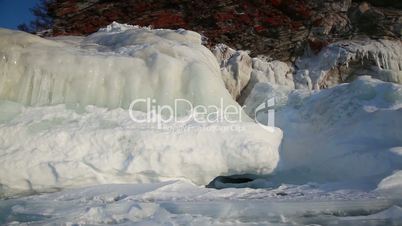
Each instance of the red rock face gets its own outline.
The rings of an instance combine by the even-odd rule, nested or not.
[[[251,50],[252,55],[262,54],[269,55],[276,59],[287,60],[302,53],[305,45],[309,43],[314,50],[319,49],[321,45],[335,40],[355,30],[351,25],[349,15],[359,4],[352,4],[351,0],[247,0],[223,0],[219,1],[203,0],[192,1],[182,0],[90,0],[86,1],[78,0],[57,0],[50,6],[55,15],[53,29],[53,35],[86,35],[92,33],[114,21],[145,26],[151,26],[155,28],[169,28],[173,29],[182,28],[193,30],[201,33],[208,38],[207,46],[219,43],[224,43],[234,48],[240,49]],[[361,26],[368,30],[371,24]],[[361,18],[360,14],[356,13],[352,15]],[[395,36],[395,32],[387,35]]]

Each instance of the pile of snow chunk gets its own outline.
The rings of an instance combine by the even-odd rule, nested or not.
[[[352,40],[342,41],[331,44],[324,48],[316,55],[312,53],[306,52],[305,56],[298,59],[295,64],[296,69],[295,76],[295,82],[296,88],[318,89],[332,87],[338,84],[350,81],[361,75],[369,75],[380,80],[402,84],[402,42],[399,40],[376,40],[369,39],[365,40]]]
[[[219,106],[221,97],[225,105],[236,105],[229,94],[224,88],[219,67],[213,54],[201,44],[201,36],[197,33],[181,29],[177,30],[155,29],[114,23],[109,26],[87,37],[65,37],[48,40],[22,32],[0,29],[0,99],[13,101],[33,106],[39,106],[59,104],[68,104],[93,105],[110,108],[127,108],[133,100],[144,98],[154,98],[159,105],[172,105],[175,99],[187,99],[195,105],[212,105]],[[138,105],[138,110],[145,111],[145,106]]]

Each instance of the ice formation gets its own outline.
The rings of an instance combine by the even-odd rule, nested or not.
[[[61,38],[50,40],[40,38],[26,33],[2,29],[0,31],[0,99],[13,101],[34,106],[39,106],[65,103],[69,104],[94,105],[107,108],[128,107],[132,101],[141,98],[154,98],[159,105],[172,105],[175,99],[183,98],[190,101],[195,105],[210,105],[219,106],[221,97],[225,105],[237,105],[225,89],[220,74],[219,66],[213,54],[201,44],[201,36],[197,33],[181,29],[177,30],[152,29],[114,23],[87,37]],[[146,111],[145,106],[138,106],[138,110]],[[183,109],[179,109],[181,115],[187,112]]]
[[[359,75],[366,74],[387,81],[401,83],[401,44],[393,41],[345,41],[328,46],[317,56],[306,56],[298,60],[294,79],[293,68],[283,62],[252,58],[245,52],[223,49],[215,53],[222,69],[212,53],[201,45],[200,34],[184,30],[158,30],[114,23],[87,37],[63,37],[44,39],[24,33],[0,29],[0,196],[73,188],[54,193],[0,200],[0,224],[24,223],[51,224],[71,223],[76,224],[165,224],[236,225],[244,223],[257,224],[356,224],[401,222],[400,202],[402,181],[402,86]],[[184,98],[197,105],[219,105],[221,97],[226,105],[238,106],[234,99],[246,104],[246,113],[263,123],[267,117],[263,110],[257,115],[255,109],[268,98],[275,98],[276,127],[269,131],[254,122],[228,123],[200,123],[194,120],[165,123],[161,129],[158,124],[133,122],[126,109],[132,100],[145,97],[155,98],[158,104],[171,104],[175,98]],[[216,176],[232,176],[255,180],[237,184],[225,183]],[[142,107],[132,113],[138,118],[148,117]],[[213,186],[227,189],[219,190],[202,187],[215,179]],[[336,86],[322,91],[318,89]]]
[[[289,88],[294,89],[293,76],[293,70],[291,66],[284,62],[276,60],[272,61],[269,61],[263,58],[253,58],[253,70],[251,75],[251,79],[250,83],[258,83],[258,82],[284,86]]]
[[[397,170],[391,175],[381,180],[381,181],[378,185],[377,190],[390,196],[393,196],[398,198],[402,197],[402,170]],[[390,151],[400,158],[402,157],[402,147],[397,147],[390,149]]]
[[[316,55],[311,53],[299,59],[296,63],[295,83],[297,88],[302,88],[317,89],[331,87],[340,83],[351,81],[357,76],[362,75],[370,75],[380,80],[398,83],[402,84],[402,42],[389,40],[354,40],[350,41],[341,41],[330,45],[322,49],[320,53]]]
[[[51,189],[108,183],[128,183],[158,181],[177,178],[186,178],[198,184],[206,184],[217,176],[236,174],[269,174],[275,169],[279,159],[278,151],[283,133],[278,129],[269,132],[245,117],[242,123],[234,124],[228,121],[202,123],[195,120],[165,123],[161,129],[157,123],[140,123],[132,121],[126,109],[133,100],[152,98],[160,105],[172,105],[176,99],[186,99],[194,105],[232,106],[240,108],[225,88],[216,59],[208,49],[201,45],[201,36],[193,31],[154,29],[114,23],[87,37],[60,37],[47,40],[26,33],[1,29],[0,34],[0,179],[2,192],[15,192]],[[147,118],[146,106],[136,105],[134,117]],[[187,109],[178,109],[180,117],[188,118]]]
[[[295,88],[293,80],[293,68],[284,62],[278,61],[271,61],[261,58],[253,58],[253,68],[250,80],[248,84],[242,92],[242,96],[238,101],[245,106],[246,113],[251,117],[255,116],[254,112],[257,106],[264,102],[264,100],[274,97],[276,106],[282,105],[287,98],[288,93]]]
[[[279,180],[308,182],[313,181],[345,181],[356,180],[374,186],[384,178],[391,175],[393,171],[402,169],[402,107],[402,85],[380,81],[367,76],[360,76],[355,81],[320,91],[312,91],[304,89],[292,90],[265,83],[257,83],[245,102],[246,106],[245,111],[251,117],[262,123],[266,122],[267,112],[263,111],[255,113],[255,109],[270,98],[275,98],[275,105],[271,108],[276,109],[275,116],[275,126],[285,131],[280,153],[280,166],[276,171]],[[400,188],[402,181],[397,173],[381,182],[380,188],[392,187]]]
[[[402,169],[402,155],[394,150],[399,150],[402,146],[402,85],[380,81],[366,76],[362,76],[349,84],[340,85],[333,88],[311,93],[309,91],[297,90],[290,93],[287,105],[278,110],[275,116],[277,120],[275,125],[284,131],[284,137],[281,150],[281,170],[291,172],[287,177],[303,181],[345,181],[349,180],[360,181],[367,184],[377,184],[384,177],[390,175],[393,171]]]
[[[263,100],[260,102],[253,102],[254,97],[250,97],[253,91],[253,89],[257,84],[260,86],[270,86],[277,90],[283,89],[288,90],[293,90],[295,87],[293,80],[293,67],[286,63],[278,60],[271,61],[263,56],[259,56],[252,59],[247,51],[235,50],[223,44],[217,44],[212,50],[220,65],[221,69],[222,77],[226,87],[234,99],[240,104],[245,106],[246,111],[251,118],[256,104],[260,104]],[[246,104],[246,99],[250,100]]]
[[[253,69],[252,66],[252,58],[248,54],[248,52],[239,50],[235,50],[223,44],[219,44],[214,47],[212,51],[216,57],[220,65],[222,77],[226,87],[231,95],[236,100],[240,96],[242,91],[246,86],[249,82],[251,73]]]
[[[0,126],[0,181],[4,192],[19,191],[46,190],[60,188],[109,183],[128,183],[158,181],[173,179],[187,179],[199,184],[206,184],[218,175],[248,174],[269,174],[275,169],[279,159],[278,151],[283,133],[278,129],[273,132],[268,132],[253,122],[236,124],[226,123],[198,123],[194,121],[166,124],[163,129],[158,129],[156,124],[146,123],[137,123],[131,120],[126,110],[120,109],[111,110],[89,106],[83,112],[67,108],[63,105],[43,107],[24,107],[19,104],[8,102],[1,102],[2,117],[3,122]],[[142,117],[145,113],[135,111],[136,117]]]

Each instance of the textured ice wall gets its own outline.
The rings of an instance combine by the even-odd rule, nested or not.
[[[226,105],[231,104],[236,105],[225,88],[220,75],[219,67],[213,54],[205,47],[201,45],[201,36],[197,33],[181,29],[175,30],[152,29],[115,23],[87,37],[72,37],[47,40],[25,33],[0,29],[0,99],[13,101],[29,105],[38,106],[62,103],[88,105],[94,105],[111,108],[122,107],[126,109],[133,100],[146,97],[155,98],[158,104],[166,104],[171,105],[176,98],[183,98],[189,100],[195,105],[218,105],[221,97]],[[140,106],[138,110],[144,110],[145,106]]]
[[[402,83],[402,41],[380,40],[372,40],[361,40],[343,41],[332,44],[326,47],[317,55],[309,54],[299,59],[296,63],[297,70],[295,74],[295,80],[296,88],[303,88],[316,89],[331,87],[337,84],[353,80],[356,76],[363,75],[370,75],[380,80],[398,83]]]

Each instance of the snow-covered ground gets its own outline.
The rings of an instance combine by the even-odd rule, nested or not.
[[[323,90],[302,89],[294,90],[291,68],[282,62],[269,62],[245,57],[243,52],[233,56],[234,66],[223,64],[228,73],[222,77],[218,63],[211,52],[201,45],[201,35],[183,30],[158,30],[114,23],[87,37],[65,37],[49,40],[18,32],[0,30],[0,199],[0,224],[56,225],[60,224],[181,225],[303,225],[307,224],[330,225],[397,225],[402,223],[402,85],[386,82],[363,76],[351,82]],[[258,122],[266,122],[268,114],[254,111],[268,98],[276,97],[275,129],[252,122],[246,115],[240,122],[200,122],[196,120],[163,123],[163,129],[154,121],[147,123],[134,122],[132,117],[146,119],[145,106],[133,109],[131,116],[127,109],[133,100],[146,97],[155,98],[155,104],[171,106],[176,98],[184,98],[198,105],[218,105],[240,107],[225,88],[225,84],[236,98],[243,87],[251,94],[245,99],[245,111],[252,118],[256,114]],[[392,65],[385,70],[400,69],[399,55],[392,53],[392,60],[384,58],[380,65]],[[178,109],[180,118],[186,117],[186,109]],[[243,64],[254,65],[253,70],[245,69]],[[245,80],[254,83],[247,88]]]
[[[107,224],[130,225],[303,225],[307,224],[326,225],[398,225],[402,219],[402,210],[400,201],[390,199],[377,193],[352,190],[340,190],[330,192],[316,184],[308,184],[299,186],[291,185],[283,185],[274,189],[252,189],[248,188],[238,189],[231,188],[220,190],[200,187],[185,181],[170,181],[161,183],[138,184],[102,185],[78,189],[72,189],[54,193],[37,195],[15,199],[3,200],[0,204],[0,223],[9,222],[10,224],[28,222],[32,225],[56,225],[60,224],[75,225],[79,224],[92,225]]]

